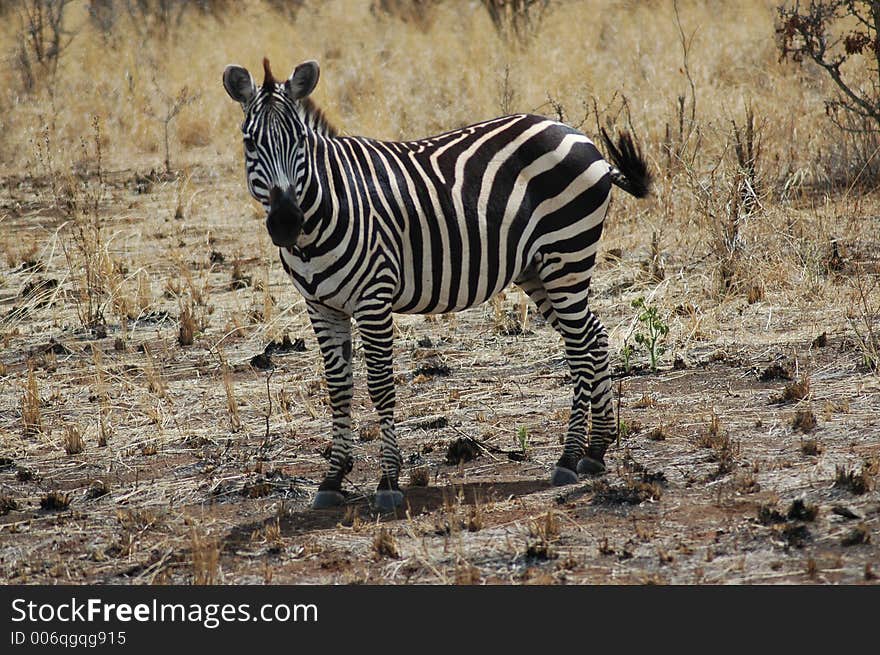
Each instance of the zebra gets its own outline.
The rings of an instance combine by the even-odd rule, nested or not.
[[[240,104],[245,117],[241,125],[248,190],[266,211],[266,227],[284,268],[303,298],[322,356],[332,415],[332,441],[329,469],[312,502],[315,510],[344,504],[343,479],[351,469],[352,318],[358,326],[366,362],[368,392],[378,416],[381,439],[380,479],[372,502],[380,511],[392,511],[404,502],[399,480],[402,460],[395,433],[395,385],[393,375],[393,313],[432,314],[459,311],[484,303],[513,282],[526,292],[546,321],[561,334],[574,388],[568,427],[562,454],[551,473],[552,485],[575,484],[579,474],[604,474],[606,450],[618,433],[612,403],[607,331],[588,305],[589,287],[613,184],[639,199],[648,196],[653,176],[629,133],[621,132],[616,143],[600,130],[613,164],[605,160],[589,137],[560,122],[532,114],[506,115],[417,141],[395,142],[340,135],[309,96],[318,83],[320,68],[315,60],[299,64],[287,80],[275,80],[268,59],[263,58],[264,80],[259,89],[247,69],[233,64],[225,68],[222,81],[229,96]]]

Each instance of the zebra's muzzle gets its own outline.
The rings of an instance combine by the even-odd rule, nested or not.
[[[303,212],[297,204],[289,188],[282,191],[279,187],[273,187],[270,191],[270,208],[266,221],[266,226],[273,243],[277,246],[284,248],[293,246],[302,229],[304,218]]]

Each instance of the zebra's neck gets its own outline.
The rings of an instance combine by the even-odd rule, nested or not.
[[[326,134],[318,129],[314,129],[304,120],[306,128],[304,137],[296,154],[297,184],[296,197],[304,216],[304,224],[298,243],[301,250],[309,248],[320,237],[326,222],[334,213],[326,189],[328,173],[325,169],[324,162],[327,148],[332,146],[328,143],[336,133]],[[323,121],[322,126],[332,130],[332,126]]]
[[[299,241],[301,248],[308,248],[321,233],[324,220],[329,216],[331,209],[326,205],[327,198],[324,192],[324,182],[325,174],[323,170],[320,152],[327,146],[325,140],[338,136],[338,130],[329,122],[321,109],[308,97],[296,103],[297,115],[305,129],[303,138],[296,156],[297,200],[304,213],[305,224]]]
[[[323,111],[309,98],[304,98],[296,104],[299,117],[305,126],[317,134],[327,137],[334,137],[338,135],[338,131],[327,119]]]

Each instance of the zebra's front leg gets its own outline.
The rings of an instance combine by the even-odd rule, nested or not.
[[[393,322],[390,303],[377,302],[360,307],[355,314],[363,345],[366,360],[368,388],[372,402],[379,416],[381,440],[381,475],[374,502],[376,508],[381,511],[391,511],[402,504],[403,496],[398,481],[402,460],[396,439],[394,419],[395,391],[393,372]]]
[[[343,504],[345,500],[342,490],[342,480],[351,467],[351,450],[352,446],[350,409],[353,389],[352,370],[351,321],[349,317],[332,309],[309,303],[308,307],[310,317],[324,361],[324,371],[333,419],[333,432],[329,471],[320,485],[312,504],[314,510]]]

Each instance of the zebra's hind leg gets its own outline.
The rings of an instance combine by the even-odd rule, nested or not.
[[[539,312],[543,317],[557,332],[561,332],[555,312],[542,282],[533,268],[529,268],[518,278],[514,281],[530,298],[534,303]]]
[[[362,339],[367,368],[368,391],[380,421],[381,447],[381,475],[374,500],[374,507],[381,512],[389,512],[402,505],[404,497],[398,482],[402,459],[395,435],[394,411],[396,399],[393,372],[393,322],[390,303],[378,302],[361,305],[355,315]]]
[[[320,485],[312,504],[312,509],[321,509],[341,505],[346,501],[342,491],[342,480],[351,469],[351,426],[350,409],[353,385],[351,361],[352,355],[350,317],[322,306],[309,303],[308,308],[310,317],[324,361],[324,370],[333,418],[333,437],[329,471]]]
[[[577,453],[570,456],[564,455],[555,466],[551,476],[551,483],[556,486],[577,483],[578,458],[584,449],[584,438],[577,435],[583,421],[573,420],[570,422],[569,435],[566,441],[567,452],[569,448],[569,441],[574,441],[570,450]],[[566,333],[560,323],[556,312],[550,300],[544,284],[533,269],[528,269],[516,282],[529,296],[547,322],[565,338]],[[577,416],[573,405],[572,414],[572,420]],[[575,404],[578,405],[576,393]]]
[[[589,445],[585,456],[578,461],[577,472],[583,474],[600,474],[605,472],[604,454],[617,435],[617,424],[613,407],[613,398],[611,382],[611,374],[608,356],[608,339],[606,329],[591,312],[591,317],[598,327],[593,345],[593,354],[594,362],[591,395],[591,424]]]
[[[577,473],[599,474],[605,472],[604,453],[616,434],[610,385],[607,349],[607,334],[603,325],[588,307],[588,280],[581,285],[571,284],[570,278],[568,284],[554,291],[548,290],[545,282],[545,292],[553,308],[556,320],[554,325],[562,336],[573,383],[572,407],[563,452],[552,474],[551,481],[555,486],[577,482]],[[592,407],[592,437],[587,448],[587,423]]]

